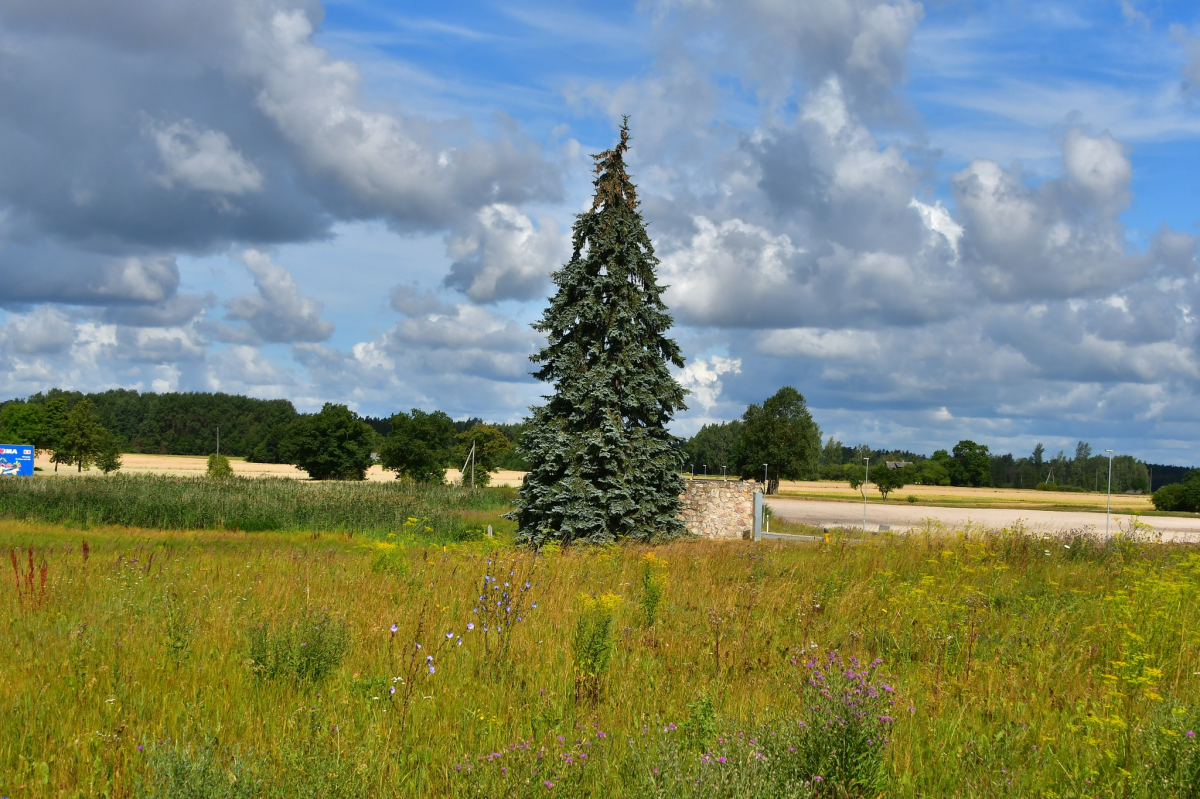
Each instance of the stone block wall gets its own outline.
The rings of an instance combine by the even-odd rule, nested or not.
[[[753,532],[753,492],[762,490],[762,485],[752,481],[690,480],[684,479],[685,488],[681,498],[684,504],[681,516],[690,533],[700,537],[715,539],[751,539]]]

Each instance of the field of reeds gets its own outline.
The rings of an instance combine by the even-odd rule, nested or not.
[[[0,594],[0,794],[7,797],[524,796],[1197,797],[1200,790],[1200,552],[1124,537],[1102,542],[1082,535],[1043,540],[1017,531],[945,533],[859,545],[687,541],[660,547],[529,553],[492,540],[443,545],[393,533],[372,539],[265,532],[78,529],[36,522],[1,521],[0,540],[11,574]]]
[[[496,518],[510,506],[515,489],[468,490],[446,485],[424,485],[407,482],[312,482],[289,479],[233,477],[219,480],[146,474],[142,475],[85,476],[68,479],[39,478],[0,481],[0,518],[57,523],[75,527],[102,525],[174,530],[232,530],[252,532],[279,531],[362,534],[379,539],[395,532],[429,541],[458,541],[483,537],[488,523],[500,528],[510,524]]]

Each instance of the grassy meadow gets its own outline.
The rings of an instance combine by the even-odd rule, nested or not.
[[[506,527],[493,539],[451,536],[424,521],[439,503],[445,516],[485,524],[509,501],[502,489],[456,500],[442,489],[408,490],[412,517],[396,511],[357,536],[331,512],[286,510],[314,499],[330,504],[343,488],[299,494],[261,481],[279,526],[273,531],[210,521],[220,504],[195,481],[179,481],[180,502],[196,505],[195,516],[156,516],[137,492],[167,490],[144,478],[123,484],[134,496],[124,510],[91,494],[53,495],[39,516],[20,492],[0,494],[0,541],[12,572],[0,597],[0,794],[6,797],[527,796],[1197,797],[1200,789],[1200,552],[1136,539],[1040,539],[1018,531],[949,531],[864,545],[684,541],[667,546],[531,552],[510,547]],[[373,495],[374,487],[356,499],[382,513],[404,493]],[[86,489],[87,480],[49,482]],[[163,529],[135,526],[169,518]]]
[[[419,486],[404,481],[374,482],[317,482],[280,478],[236,477],[224,480],[147,474],[85,475],[68,480],[45,478],[0,481],[0,518],[50,522],[75,527],[102,525],[178,530],[230,530],[252,532],[277,531],[358,534],[379,538],[395,532],[426,541],[458,541],[482,538],[489,523],[500,529],[512,529],[512,523],[498,518],[510,505],[516,490],[509,488],[471,491],[449,486]]]

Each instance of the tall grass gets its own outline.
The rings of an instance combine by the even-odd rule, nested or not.
[[[284,531],[366,533],[377,537],[402,530],[427,539],[450,540],[479,537],[488,522],[504,526],[490,517],[510,507],[512,489],[465,490],[457,487],[406,483],[338,482],[307,482],[281,478],[270,479],[230,478],[219,480],[152,475],[118,475],[109,477],[87,476],[71,479],[38,478],[0,481],[0,517],[81,526],[108,525],[162,529],[234,529],[247,532]]]
[[[1200,762],[1200,552],[1136,540],[1040,539],[1016,531],[881,538],[868,545],[683,542],[653,549],[666,572],[656,623],[648,629],[640,604],[646,547],[544,553],[526,570],[529,601],[499,665],[472,626],[485,575],[513,583],[522,570],[497,566],[530,555],[483,550],[494,541],[447,546],[397,545],[391,551],[404,568],[375,569],[378,544],[336,537],[79,529],[0,521],[0,548],[18,548],[48,568],[43,602],[21,602],[15,583],[29,571],[25,553],[16,577],[0,585],[0,796],[579,796],[1196,797]],[[349,637],[320,679],[262,679],[252,653],[257,629],[282,631],[310,610],[329,613]],[[577,632],[594,610],[580,595],[609,598],[603,692],[577,694]],[[290,659],[305,641],[296,639],[282,649]]]

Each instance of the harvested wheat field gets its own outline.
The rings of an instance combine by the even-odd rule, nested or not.
[[[206,472],[207,456],[192,456],[126,453],[122,455],[122,472],[128,474],[154,474],[187,477],[201,476]],[[288,464],[255,463],[231,457],[230,462],[235,475],[247,477],[283,477],[308,480],[308,473]],[[56,471],[47,454],[39,453],[34,465],[46,476],[70,477],[79,474],[74,467],[62,465]],[[499,470],[491,474],[491,486],[520,486],[525,472]],[[377,465],[368,469],[367,480],[381,482],[395,480],[395,474]],[[447,469],[446,482],[455,483],[461,477],[458,469]]]

